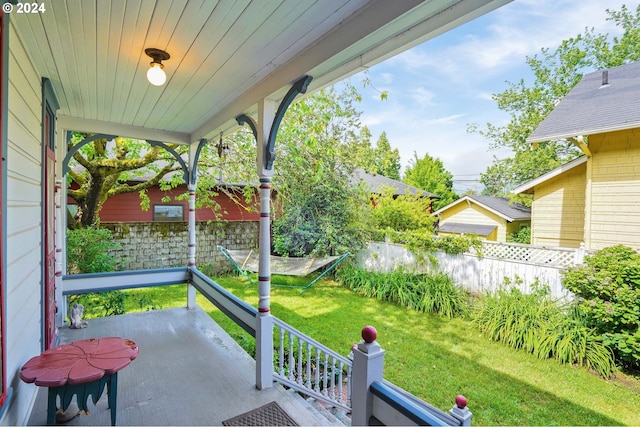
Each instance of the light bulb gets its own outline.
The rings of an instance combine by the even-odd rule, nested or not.
[[[155,62],[151,62],[151,66],[147,72],[147,79],[151,84],[156,86],[160,86],[164,84],[166,80],[166,75],[162,68],[163,68],[162,64]]]

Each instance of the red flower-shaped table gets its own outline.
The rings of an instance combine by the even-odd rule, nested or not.
[[[106,385],[112,425],[116,424],[117,382],[117,372],[129,365],[138,355],[139,349],[134,341],[116,337],[105,338],[94,338],[75,342],[50,349],[31,359],[22,367],[20,378],[27,383],[34,383],[38,386],[48,387],[48,403],[47,422],[50,426],[55,423],[55,415],[57,407],[57,397],[60,397],[62,410],[66,411],[74,395],[77,395],[77,402],[80,409],[88,413],[87,401],[90,394],[95,405],[100,398]]]

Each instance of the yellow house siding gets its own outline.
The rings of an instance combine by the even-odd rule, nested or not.
[[[493,225],[499,227],[485,239],[495,241],[506,241],[506,220],[495,214],[472,202],[464,201],[440,213],[440,224],[453,223],[475,224],[486,225]]]
[[[578,247],[583,240],[584,230],[584,220],[586,175],[586,164],[582,164],[564,173],[536,186],[534,190],[534,199],[532,207],[532,244],[536,245],[570,247]]]
[[[530,219],[525,221],[519,221],[507,222],[506,225],[506,233],[507,237],[511,234],[520,230],[520,228],[527,226],[530,227],[531,223]]]
[[[640,251],[640,129],[627,130],[589,136],[589,147],[592,153],[592,198],[591,223],[587,225],[590,229],[591,237],[589,249],[598,249],[618,244],[624,244]]]

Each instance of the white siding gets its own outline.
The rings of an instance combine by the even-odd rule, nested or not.
[[[18,374],[22,365],[30,358],[40,353],[42,334],[42,309],[41,254],[42,250],[41,167],[42,150],[41,141],[41,77],[35,70],[18,37],[12,20],[10,27],[8,144],[7,157],[7,228],[6,232],[7,246],[7,375],[8,385],[14,389],[14,401],[2,424],[19,425],[25,422],[32,400],[35,387],[20,381]]]

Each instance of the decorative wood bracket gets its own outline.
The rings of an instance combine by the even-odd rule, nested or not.
[[[209,141],[203,138],[204,139],[201,139],[196,150],[194,157],[195,157],[193,163],[193,169],[191,172],[190,180],[189,183],[193,185],[197,184],[196,183],[197,175],[197,169],[198,163],[202,148],[206,145]]]
[[[306,75],[295,82],[283,99],[276,112],[274,120],[272,124],[265,153],[265,169],[270,170],[273,168],[273,162],[275,159],[275,142],[279,126],[286,111],[297,95],[300,94],[305,93],[308,86],[312,79],[311,76]]]
[[[115,135],[105,134],[96,134],[81,141],[77,144],[72,147],[67,153],[63,161],[63,175],[66,175],[70,170],[69,163],[74,154],[78,151],[84,146],[96,140],[105,138],[106,139],[112,139],[116,137]],[[67,137],[66,139],[67,143],[71,139],[72,135],[72,131],[67,131],[66,135]]]
[[[116,138],[116,135],[104,134],[96,134],[81,141],[70,149],[67,153],[63,161],[63,175],[66,175],[70,171],[69,163],[74,154],[84,146],[99,139],[111,139]],[[184,161],[176,151],[163,142],[151,140],[146,141],[152,146],[160,146],[169,152],[180,164],[183,171],[183,178],[185,183],[189,183],[189,173],[188,168]],[[71,140],[71,131],[67,131],[67,141]]]
[[[236,117],[236,121],[241,127],[245,124],[249,125],[250,128],[253,134],[256,141],[257,141],[258,136],[257,135],[257,126],[255,121],[249,116],[245,114],[240,115]]]

